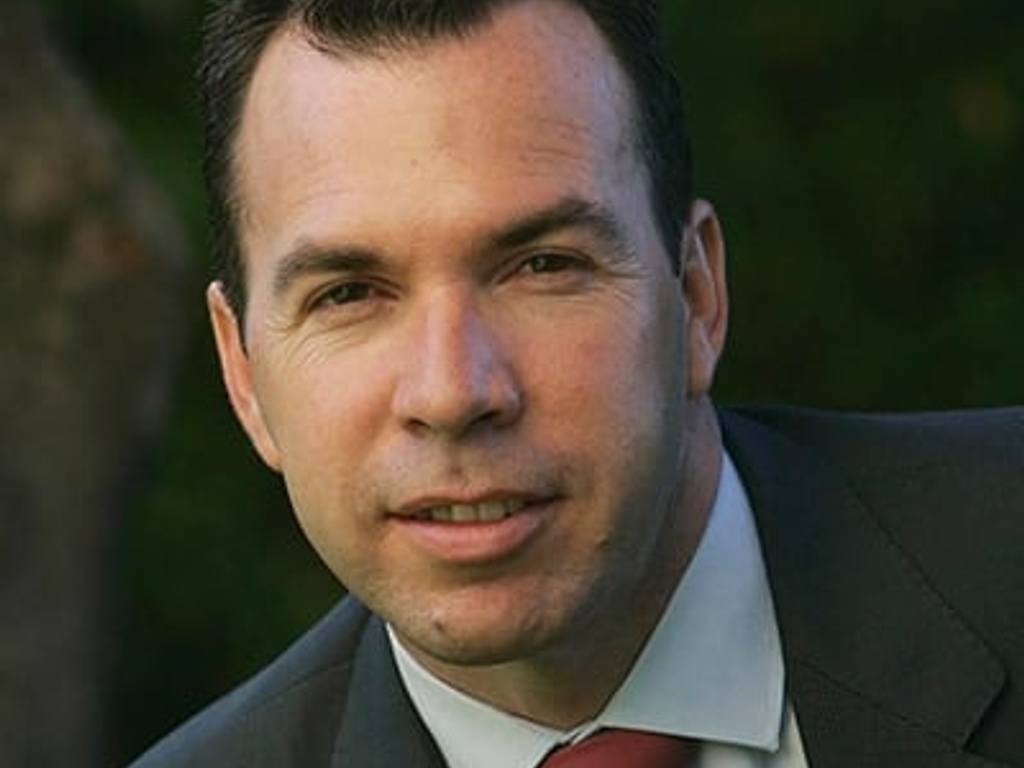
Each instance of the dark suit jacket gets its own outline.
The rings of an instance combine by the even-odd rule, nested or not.
[[[909,416],[839,415],[788,409],[722,410],[725,441],[752,498],[783,639],[788,684],[810,764],[815,768],[974,768],[1024,765],[1024,409]],[[354,600],[345,600],[274,663],[159,744],[138,762],[135,768],[442,768],[444,763],[402,688],[381,623]]]

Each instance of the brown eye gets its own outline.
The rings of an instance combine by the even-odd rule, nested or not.
[[[541,253],[532,256],[524,262],[524,269],[533,274],[555,273],[582,267],[582,263],[579,258],[567,254],[553,253]]]
[[[372,297],[375,291],[374,287],[370,283],[356,282],[347,282],[335,286],[326,291],[317,299],[316,304],[325,304],[333,306],[338,306],[366,300]]]

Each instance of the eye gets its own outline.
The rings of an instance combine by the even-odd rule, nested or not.
[[[382,302],[390,295],[386,289],[374,281],[361,279],[347,279],[326,286],[321,290],[311,296],[306,305],[306,314],[314,316],[319,315],[330,318],[334,321],[354,322],[374,316],[385,306]]]
[[[586,289],[592,285],[598,273],[597,262],[584,252],[570,249],[538,249],[520,255],[514,260],[505,274],[504,279],[510,287],[547,294],[562,294],[573,293]]]
[[[587,263],[580,257],[572,254],[554,252],[535,253],[522,263],[522,269],[531,274],[544,274],[564,272],[570,270],[583,268]]]
[[[334,285],[317,296],[313,301],[314,306],[339,306],[367,300],[371,298],[378,293],[376,288],[367,282],[350,281]]]

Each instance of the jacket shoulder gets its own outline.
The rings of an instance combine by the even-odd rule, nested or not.
[[[354,654],[370,613],[354,599],[346,598],[275,660],[248,680],[187,721],[152,747],[133,764],[130,768],[214,768],[298,765],[313,765],[312,757],[321,753],[326,766],[345,699]]]
[[[780,461],[797,462],[788,482],[811,485],[824,478],[848,492],[863,513],[857,520],[879,533],[901,555],[919,588],[939,595],[943,608],[972,630],[975,638],[1005,666],[1009,682],[980,732],[991,754],[1021,754],[1021,724],[1024,718],[1024,602],[1019,599],[1024,576],[1024,407],[911,414],[836,413],[784,407],[758,408],[722,409],[720,415],[728,446],[746,459],[774,470]],[[835,511],[824,505],[813,510],[813,515],[830,518]]]
[[[757,443],[770,453],[774,444],[795,447],[817,471],[824,471],[848,487],[886,532],[913,554],[921,566],[942,582],[944,573],[965,575],[962,584],[986,584],[986,579],[965,576],[991,574],[992,586],[1012,573],[1024,584],[1024,516],[1024,407],[910,414],[834,413],[795,408],[773,407],[721,411],[727,442]]]
[[[849,477],[864,478],[956,463],[961,470],[975,466],[1020,468],[1024,459],[1024,407],[1013,407],[910,413],[835,412],[784,406],[721,408],[722,418],[726,425],[748,422],[770,430],[840,466]]]

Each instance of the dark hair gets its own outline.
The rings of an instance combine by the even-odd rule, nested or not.
[[[315,45],[327,51],[370,55],[397,51],[436,40],[468,35],[502,6],[523,0],[221,0],[208,17],[198,73],[206,145],[204,167],[214,248],[229,301],[240,318],[245,310],[245,264],[239,240],[240,203],[236,186],[235,147],[245,96],[260,57],[273,35],[289,23],[297,23]],[[677,81],[665,60],[660,38],[657,0],[551,0],[570,3],[582,9],[599,28],[631,84],[635,112],[634,127],[639,153],[650,174],[655,218],[673,266],[677,268],[683,224],[693,198],[691,151]]]

